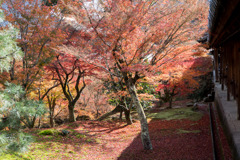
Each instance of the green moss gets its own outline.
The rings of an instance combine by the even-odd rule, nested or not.
[[[56,141],[57,139],[58,141],[62,139],[60,138],[63,136],[58,136],[54,137]]]
[[[101,144],[101,140],[97,138],[95,140],[96,143]]]
[[[22,153],[16,154],[9,154],[11,153],[5,154],[1,154],[0,156],[0,160],[32,160],[36,159],[40,160],[57,159],[71,159],[70,156],[72,157],[76,157],[76,159],[79,159],[78,155],[79,154],[75,152],[73,147],[70,145],[66,146],[59,142],[43,142],[42,141],[33,143],[32,144],[29,152]]]
[[[55,129],[46,129],[48,130],[43,130],[38,133],[38,135],[57,135],[61,133],[57,130]]]
[[[75,132],[75,130],[73,129],[66,129],[72,132]]]
[[[59,157],[60,160],[62,155],[59,155],[59,153],[64,151],[62,143],[56,142],[43,142],[45,143],[37,142],[39,143],[35,143],[32,147],[30,152],[26,153],[26,155],[33,157],[30,159],[51,159],[51,156],[54,160],[54,158]]]
[[[80,134],[80,133],[75,136],[78,138],[86,138],[86,135],[82,134]]]
[[[29,158],[25,156],[23,155],[25,154],[19,153],[1,153],[0,155],[0,159],[3,160],[29,160]]]
[[[54,139],[54,137],[53,136],[49,136],[46,138],[50,139]]]
[[[187,130],[179,129],[178,132],[179,134],[190,133],[200,133],[202,131],[198,130]]]
[[[195,111],[193,111],[191,107],[187,107],[183,108],[171,109],[166,110],[156,113],[151,113],[147,115],[148,118],[155,119],[163,119],[167,120],[182,119],[189,119],[193,121],[197,121],[201,119],[202,115],[202,113]]]

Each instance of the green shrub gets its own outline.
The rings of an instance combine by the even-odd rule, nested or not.
[[[59,135],[60,133],[58,130],[54,129],[46,129],[48,130],[43,130],[38,133],[38,135]]]
[[[0,153],[3,152],[7,151],[12,152],[23,152],[27,151],[30,143],[33,142],[33,138],[32,136],[21,132],[13,131],[2,131],[0,137]]]

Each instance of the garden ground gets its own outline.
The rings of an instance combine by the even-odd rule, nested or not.
[[[29,152],[22,154],[7,154],[0,156],[0,159],[49,159],[53,160],[68,159],[105,160],[142,160],[195,160],[213,159],[212,141],[211,138],[209,113],[207,104],[199,104],[198,109],[190,107],[186,107],[173,109],[167,109],[163,110],[159,109],[153,109],[147,113],[148,118],[150,135],[153,146],[153,150],[148,151],[144,151],[142,145],[140,137],[140,124],[137,120],[131,125],[127,125],[123,122],[118,120],[94,121],[80,121],[67,124],[54,128],[54,130],[67,130],[71,132],[66,136],[56,134],[50,135],[39,135],[40,129],[28,130],[28,132],[36,137],[36,141],[32,145]],[[218,146],[220,146],[217,153],[219,158],[228,160],[232,159],[232,153],[228,144],[218,117],[216,116],[217,127],[216,129],[219,133],[220,137],[217,141]]]

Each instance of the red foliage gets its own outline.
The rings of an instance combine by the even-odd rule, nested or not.
[[[95,75],[94,72],[96,68],[96,67],[77,58],[77,57],[70,54],[59,54],[56,58],[50,65],[46,66],[46,68],[47,70],[52,72],[54,76],[55,74],[56,76],[56,69],[58,69],[61,76],[62,75],[71,75],[72,79],[72,80],[76,80],[78,69],[80,69],[83,73],[84,71],[84,76],[88,76]],[[55,75],[54,77],[56,77]]]
[[[174,60],[166,65],[166,66],[163,70],[162,69],[160,75],[155,79],[159,79],[160,85],[159,83],[156,89],[156,92],[162,92],[163,90],[167,90],[170,92],[174,91],[175,94],[184,95],[191,93],[193,91],[198,88],[199,84],[198,79],[199,81],[199,77],[208,73],[211,71],[212,65],[211,61],[212,61],[211,57],[206,55],[198,56],[193,52],[191,53],[192,52],[188,53],[184,53],[180,55],[179,54],[179,58]]]
[[[2,10],[3,9],[6,16],[6,20],[19,30],[19,35],[17,36],[19,45],[24,53],[23,58],[20,60],[23,62],[17,62],[13,61],[10,76],[11,80],[23,86],[26,91],[32,91],[34,87],[35,82],[41,78],[41,73],[43,70],[43,66],[47,64],[51,58],[54,53],[52,48],[57,46],[63,43],[67,35],[60,29],[60,25],[62,21],[62,14],[59,10],[58,6],[53,6],[49,7],[47,6],[41,5],[42,1],[40,0],[3,0],[4,5],[1,5]]]

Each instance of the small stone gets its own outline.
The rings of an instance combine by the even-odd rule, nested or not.
[[[192,110],[195,111],[199,110],[198,109],[198,104],[196,103],[194,103]]]
[[[69,134],[71,132],[67,130],[61,130],[62,137],[63,136],[65,136]]]

